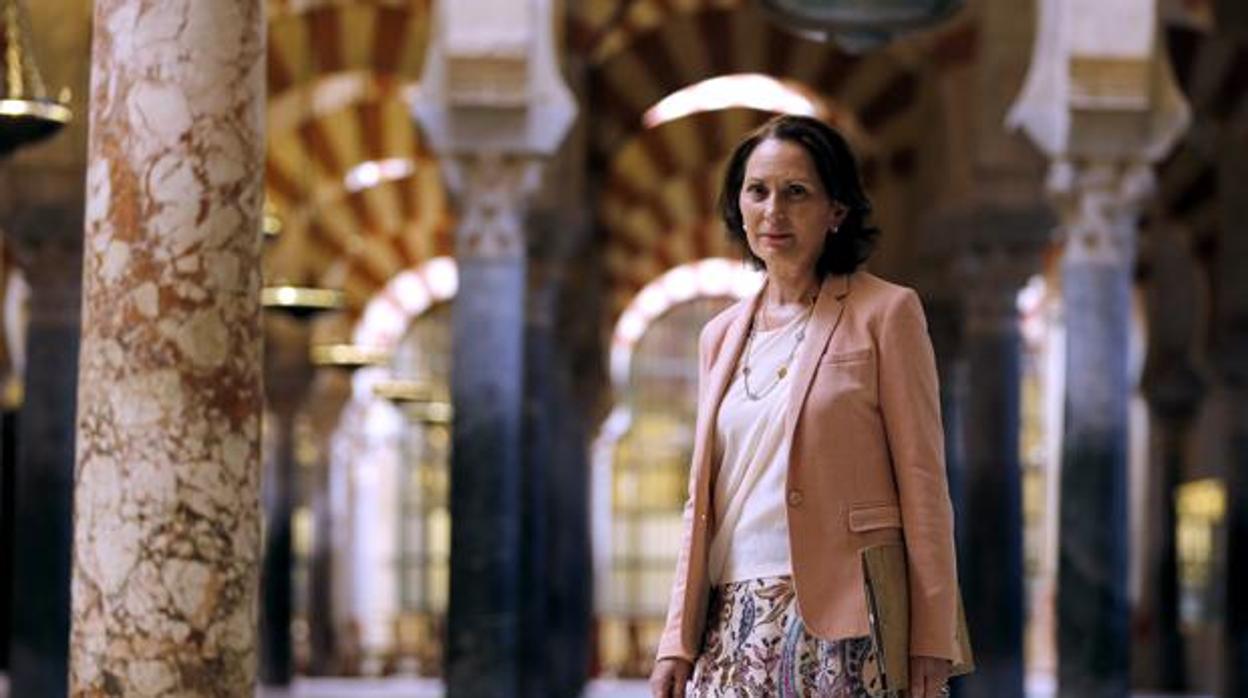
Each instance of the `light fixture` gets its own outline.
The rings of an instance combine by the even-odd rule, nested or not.
[[[262,210],[262,232],[265,240],[272,240],[280,236],[284,226],[283,220],[278,214],[274,206],[266,200]]]
[[[795,86],[770,76],[761,74],[747,73],[714,77],[670,94],[646,111],[642,118],[644,127],[651,128],[697,113],[734,108],[747,108],[762,111],[819,117],[820,104]]]
[[[965,0],[892,0],[888,2],[863,2],[859,0],[759,0],[762,8],[783,25],[800,35],[817,36],[821,34],[834,40],[849,53],[863,53],[886,43],[901,35],[931,27],[943,21],[963,7]]]
[[[298,319],[306,319],[323,312],[342,308],[344,301],[343,293],[337,290],[287,285],[262,288],[261,302],[264,309],[282,312]]]
[[[309,352],[312,364],[319,367],[329,367],[347,370],[353,370],[367,366],[372,366],[384,364],[390,359],[390,354],[381,349],[353,344],[337,343],[314,345]]]
[[[425,382],[407,379],[394,379],[375,383],[373,387],[374,394],[404,408],[412,419],[428,424],[450,424],[453,418],[453,408],[449,401],[435,394],[433,387]]]
[[[354,193],[377,186],[383,183],[399,180],[412,175],[416,168],[415,162],[409,158],[390,158],[380,160],[366,161],[352,167],[344,176],[343,185],[347,192]]]
[[[49,99],[29,44],[29,31],[24,11],[18,0],[0,0],[0,156],[7,155],[20,147],[49,137],[66,125],[72,119],[72,111],[67,107],[68,95],[64,90],[59,100]]]

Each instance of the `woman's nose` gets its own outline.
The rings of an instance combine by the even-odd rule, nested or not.
[[[784,208],[781,200],[777,195],[773,194],[766,199],[764,206],[764,214],[769,219],[777,219],[783,217],[784,213]]]

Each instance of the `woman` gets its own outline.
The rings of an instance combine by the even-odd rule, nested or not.
[[[870,210],[852,154],[840,133],[813,118],[781,115],[762,126],[740,144],[729,161],[720,196],[720,211],[729,231],[767,277],[761,291],[708,321],[700,337],[700,397],[683,537],[666,626],[650,681],[655,698],[731,696],[810,696],[856,698],[880,693],[879,662],[871,646],[860,550],[904,540],[910,592],[909,697],[930,698],[946,695],[951,662],[962,660],[955,637],[958,602],[951,510],[945,473],[936,370],[921,305],[915,293],[857,269],[870,254],[879,231],[866,222]]]

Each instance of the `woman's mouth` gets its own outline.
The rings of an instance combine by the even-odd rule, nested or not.
[[[774,244],[784,242],[786,242],[793,237],[791,234],[777,233],[765,233],[759,235],[759,240],[762,242]]]

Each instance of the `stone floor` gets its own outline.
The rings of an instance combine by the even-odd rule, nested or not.
[[[260,688],[256,698],[441,698],[443,694],[440,682],[435,680],[415,679],[390,679],[368,680],[340,679],[300,679],[289,689]],[[599,680],[591,683],[583,698],[646,698],[649,694],[645,683],[641,681],[625,681]],[[1054,698],[1053,682],[1044,677],[1031,677],[1028,681],[1027,698]],[[1213,698],[1209,696],[1193,694],[1179,695],[1137,694],[1132,698]],[[7,678],[0,673],[0,698],[8,698]]]

